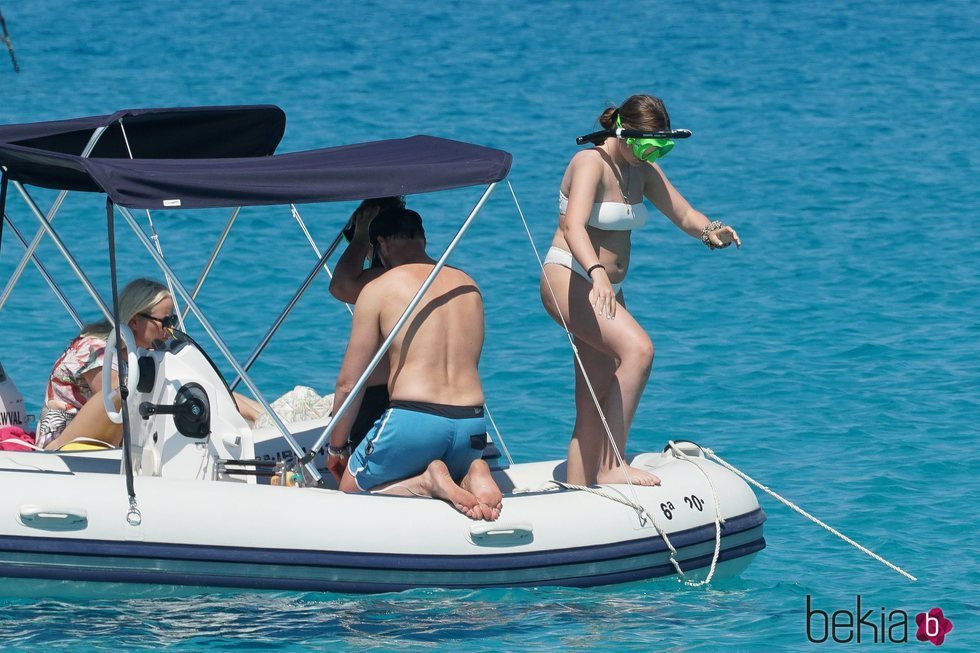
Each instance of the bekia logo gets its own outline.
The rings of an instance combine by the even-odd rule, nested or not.
[[[883,607],[866,609],[867,605],[862,605],[862,596],[857,594],[854,611],[842,609],[831,612],[815,608],[811,596],[806,595],[806,635],[809,642],[819,644],[831,640],[839,644],[854,643],[905,643],[909,641],[909,617],[907,612],[901,609],[887,610]],[[953,622],[945,616],[940,608],[934,607],[928,611],[917,614],[914,619],[917,629],[915,636],[918,641],[928,641],[937,646],[943,645],[946,636],[953,628]]]
[[[916,635],[916,639],[920,641],[928,641],[938,646],[944,643],[945,637],[953,628],[952,622],[944,616],[943,611],[937,607],[932,609],[927,613],[919,613],[915,618],[918,629]]]

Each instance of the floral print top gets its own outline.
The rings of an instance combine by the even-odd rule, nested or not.
[[[75,338],[54,365],[46,391],[45,406],[54,409],[64,410],[70,413],[76,413],[100,388],[92,389],[83,377],[84,374],[102,367],[106,341],[101,337],[81,335]]]

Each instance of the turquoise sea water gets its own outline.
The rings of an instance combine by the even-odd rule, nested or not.
[[[200,594],[152,600],[24,599],[11,584],[0,589],[0,645],[6,650],[552,650],[823,650],[806,639],[806,596],[818,610],[853,610],[857,594],[866,607],[916,613],[940,606],[955,625],[941,650],[976,650],[980,637],[978,613],[978,410],[980,406],[980,275],[976,265],[980,160],[980,9],[972,2],[917,3],[869,2],[450,3],[259,1],[212,4],[6,1],[1,6],[23,71],[15,76],[0,51],[0,123],[58,119],[146,106],[275,103],[289,116],[281,151],[425,133],[500,147],[515,155],[510,178],[539,248],[546,247],[555,226],[557,186],[565,164],[604,106],[639,91],[663,96],[676,126],[695,131],[662,162],[667,175],[696,207],[739,228],[743,249],[710,253],[662,218],[636,234],[626,302],[657,344],[654,372],[631,435],[630,450],[656,450],[670,438],[692,438],[920,578],[913,584],[765,497],[767,547],[739,579],[697,590],[666,581],[588,590],[415,591],[379,596],[312,594]],[[498,190],[452,262],[472,272],[486,296],[488,340],[482,367],[490,407],[517,460],[563,457],[573,417],[571,357],[563,335],[539,306],[535,260],[506,187]],[[246,209],[202,293],[202,303],[244,358],[316,260],[287,210]],[[300,382],[330,391],[343,350],[350,319],[319,282],[301,303],[254,370],[261,387],[272,397]],[[50,365],[72,334],[73,324],[32,269],[0,314],[0,360],[36,410]],[[153,214],[163,247],[186,282],[193,282],[228,216],[219,212]],[[107,289],[103,198],[71,195],[56,223],[96,284]],[[481,192],[467,189],[410,199],[426,218],[431,244],[442,248]],[[328,244],[352,209],[348,204],[300,207],[318,243]],[[88,317],[96,311],[48,242],[41,251]],[[151,272],[132,237],[119,236],[123,278]],[[7,279],[21,249],[6,233],[0,263],[0,283]],[[7,209],[23,230],[33,233],[32,218],[14,194]],[[38,191],[41,206],[49,206],[54,194]]]

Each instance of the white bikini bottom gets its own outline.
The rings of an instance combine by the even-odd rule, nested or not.
[[[544,260],[544,265],[553,264],[565,267],[573,271],[578,274],[591,284],[592,280],[585,269],[581,266],[571,253],[558,247],[551,246]],[[622,282],[611,284],[614,293],[618,294],[622,286]]]

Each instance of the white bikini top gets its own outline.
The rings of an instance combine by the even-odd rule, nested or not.
[[[637,204],[629,204],[608,201],[594,203],[587,225],[601,230],[616,231],[628,231],[639,228],[645,225],[647,218],[647,208],[642,202]],[[559,213],[564,216],[567,211],[568,199],[560,189],[559,194]]]

